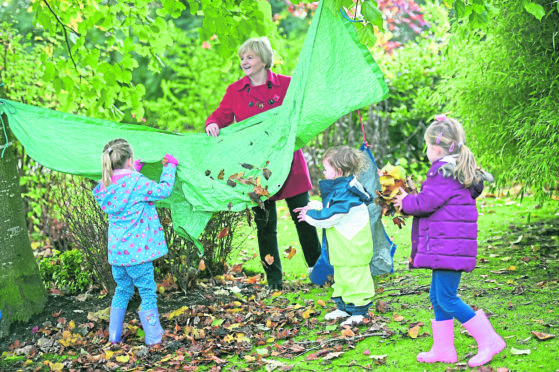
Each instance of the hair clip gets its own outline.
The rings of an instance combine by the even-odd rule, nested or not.
[[[106,151],[107,151],[110,156],[111,154],[113,151],[114,150],[110,147],[108,147]]]
[[[451,154],[454,150],[455,145],[454,140],[451,144],[451,146],[449,147],[449,151]]]
[[[439,121],[443,121],[448,119],[449,118],[445,115],[447,114],[436,114],[435,116],[435,120]]]
[[[439,144],[442,138],[442,134],[444,133],[440,132],[436,139],[435,143],[438,144]]]
[[[458,145],[459,150],[464,144],[464,142],[459,142]]]

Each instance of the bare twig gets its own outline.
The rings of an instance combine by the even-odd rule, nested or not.
[[[384,298],[389,297],[404,296],[419,293],[417,292],[425,291],[425,290],[430,288],[430,285],[426,285],[422,286],[419,286],[413,289],[406,291],[401,291],[400,293],[394,294],[389,294],[385,296],[379,296],[375,297],[375,300],[383,299]],[[400,291],[400,289],[387,289],[389,290],[385,290],[381,293],[383,293],[391,291]]]
[[[320,343],[322,345],[328,344],[333,342],[342,341],[352,341],[357,339],[361,339],[366,337],[375,336],[382,336],[387,334],[383,332],[376,332],[374,333],[366,333],[352,337],[345,337],[335,338],[327,340],[314,340],[295,342],[295,344],[300,345],[316,343]]]
[[[66,43],[70,58],[71,59],[76,70],[77,72],[77,65],[72,55],[71,49],[69,41],[68,34],[67,30],[69,30],[79,37],[80,36],[81,36],[79,33],[63,23],[62,22],[58,16],[54,11],[50,5],[47,0],[43,0],[43,1],[54,16],[59,24],[61,25],[63,30]]]

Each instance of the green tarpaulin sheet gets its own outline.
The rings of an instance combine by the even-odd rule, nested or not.
[[[255,189],[253,185],[235,182],[235,188],[227,184],[228,177],[239,172],[244,172],[243,179],[260,177],[261,187],[266,187],[271,195],[277,192],[288,175],[294,151],[301,147],[343,115],[386,98],[388,92],[381,71],[366,48],[358,42],[354,26],[322,0],[314,16],[287,93],[282,106],[223,129],[217,139],[204,134],[176,134],[131,124],[125,124],[64,113],[4,100],[0,107],[7,114],[11,130],[32,158],[44,166],[57,171],[99,179],[101,174],[100,158],[103,146],[113,138],[126,138],[132,146],[136,157],[148,162],[142,172],[154,179],[158,179],[160,168],[159,161],[165,153],[173,154],[180,162],[177,172],[177,181],[171,197],[161,202],[160,206],[171,208],[174,227],[181,236],[198,238],[214,211],[239,211],[256,205],[247,194]],[[262,170],[266,166],[272,172],[268,180],[263,177]],[[243,168],[242,163],[254,165],[253,169]],[[224,179],[217,178],[221,171]]]

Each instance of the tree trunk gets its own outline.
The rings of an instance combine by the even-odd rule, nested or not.
[[[0,310],[2,314],[2,320],[0,320],[0,338],[8,335],[10,325],[17,321],[27,322],[32,315],[42,311],[47,300],[47,296],[31,246],[27,230],[22,199],[19,186],[19,178],[13,144],[7,146],[0,161]],[[0,129],[0,154],[4,148],[8,139],[4,136],[4,130]],[[6,115],[2,113],[2,118],[8,137],[10,132]]]

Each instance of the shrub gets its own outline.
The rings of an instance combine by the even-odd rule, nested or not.
[[[59,196],[57,200],[62,210],[64,224],[68,226],[70,239],[84,257],[84,266],[93,274],[96,283],[100,284],[111,296],[114,292],[115,283],[112,277],[111,267],[107,260],[108,219],[106,214],[97,204],[91,192],[94,182],[78,177],[67,177],[67,183],[58,188]],[[198,250],[192,242],[178,235],[173,228],[170,209],[159,208],[158,213],[164,232],[169,251],[168,255],[153,262],[158,272],[163,278],[172,275],[177,285],[184,290],[191,288],[198,276],[202,275],[198,269],[201,258],[198,254]],[[204,248],[204,259],[208,274],[213,275],[223,273],[226,260],[232,249],[231,243],[236,226],[244,214],[229,212],[219,212],[214,214],[200,238]]]
[[[84,264],[82,253],[78,249],[73,249],[62,253],[56,249],[53,256],[47,257],[43,257],[39,262],[40,271],[42,279],[47,289],[52,285],[73,294],[85,291],[92,283],[90,275]]]

